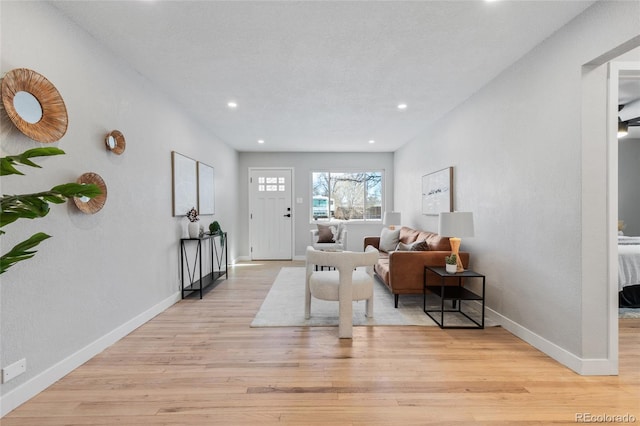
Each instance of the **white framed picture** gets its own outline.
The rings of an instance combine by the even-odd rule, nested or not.
[[[422,214],[429,215],[437,215],[441,212],[449,212],[453,211],[453,167],[449,167],[444,169],[422,176]]]
[[[202,162],[197,162],[198,180],[198,210],[200,215],[213,215],[215,212],[215,202],[214,179],[214,168]]]

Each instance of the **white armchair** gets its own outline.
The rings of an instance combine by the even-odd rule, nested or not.
[[[351,252],[347,251],[339,252],[320,251],[308,246],[306,254],[305,307],[305,318],[309,319],[311,315],[311,302],[312,296],[320,300],[339,301],[339,328],[338,332],[339,338],[352,338],[353,314],[352,301],[366,300],[366,317],[373,317],[373,288],[374,284],[373,265],[377,262],[379,255],[378,250],[371,246],[366,247],[365,252]],[[325,271],[323,270],[317,271],[315,266],[334,266],[336,270]],[[359,266],[367,266],[366,271],[355,268]]]
[[[342,251],[347,250],[347,226],[342,222],[327,222],[326,226],[335,228],[337,236],[334,235],[334,242],[318,242],[320,235],[319,229],[314,229],[310,230],[311,236],[311,244],[316,250],[337,251]]]

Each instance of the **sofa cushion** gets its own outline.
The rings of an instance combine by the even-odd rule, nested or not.
[[[386,252],[394,251],[399,243],[399,239],[400,229],[391,230],[387,228],[382,228],[379,246],[379,250]]]
[[[380,258],[374,266],[374,270],[376,273],[383,281],[387,285],[389,286],[390,274],[389,260],[387,256],[386,258]]]
[[[402,227],[400,230],[399,241],[405,244],[409,244],[412,243],[417,240],[420,233],[420,231],[407,227]]]

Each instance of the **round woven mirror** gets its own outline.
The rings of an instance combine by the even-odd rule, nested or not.
[[[94,184],[98,186],[103,193],[91,199],[84,197],[74,197],[74,204],[83,212],[89,214],[93,214],[102,209],[106,202],[107,194],[107,189],[104,180],[97,173],[89,172],[79,176],[76,182],[83,184]]]
[[[105,142],[107,149],[114,153],[119,155],[123,153],[125,149],[126,145],[125,137],[119,130],[114,130],[107,134],[105,138]]]
[[[66,132],[68,124],[67,111],[63,99],[52,83],[39,73],[25,68],[19,68],[10,71],[2,78],[1,91],[3,104],[9,118],[20,131],[33,140],[45,143],[55,142],[62,138]]]

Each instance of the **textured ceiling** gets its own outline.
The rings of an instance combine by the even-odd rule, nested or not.
[[[239,151],[394,151],[470,96],[507,67],[589,6],[594,1],[353,1],[228,1],[51,1],[53,5],[176,101],[219,138]],[[231,99],[239,105],[234,111],[226,107]],[[408,108],[402,111],[397,109],[398,103],[406,103]]]

